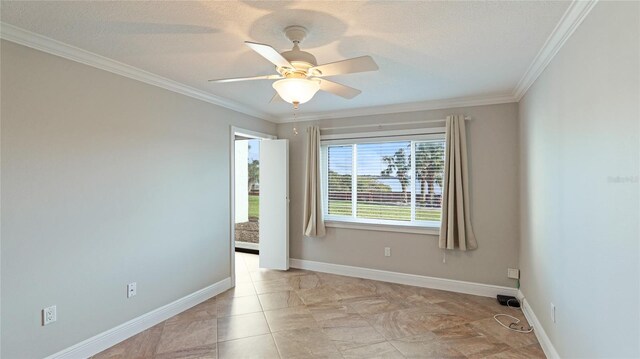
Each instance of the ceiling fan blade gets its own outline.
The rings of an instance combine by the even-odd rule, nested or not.
[[[272,98],[271,97],[270,103],[278,103],[285,102],[280,96],[277,92],[276,92]]]
[[[324,79],[320,79],[320,90],[328,92],[347,99],[351,99],[360,94],[361,92],[360,90],[344,85]]]
[[[237,82],[243,81],[258,80],[268,80],[279,79],[283,77],[279,75],[264,75],[262,76],[248,77],[238,78],[234,78],[216,79],[208,80],[208,82],[220,83]]]
[[[295,67],[288,62],[279,52],[269,45],[245,41],[245,44],[250,48],[271,62],[275,65],[279,67],[284,67],[293,68]]]
[[[317,66],[310,69],[310,73],[316,76],[322,77],[329,76],[362,72],[375,71],[379,69],[377,65],[371,56],[363,56],[359,57],[335,62]],[[315,75],[314,70],[318,70],[321,74]]]

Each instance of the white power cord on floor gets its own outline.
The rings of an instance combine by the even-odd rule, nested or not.
[[[494,318],[500,325],[509,330],[521,333],[529,333],[533,331],[534,327],[530,325],[528,329],[521,325],[519,329],[515,326],[522,321],[521,320],[513,316],[506,314],[495,314]],[[498,319],[500,317],[507,317],[513,320],[512,324],[506,325]],[[522,306],[519,302],[520,307],[513,307],[509,305],[509,301],[515,300],[511,299],[507,301],[507,306],[516,310]]]

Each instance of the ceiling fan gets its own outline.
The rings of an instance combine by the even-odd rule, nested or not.
[[[326,64],[318,65],[315,57],[309,52],[301,51],[299,45],[306,37],[307,29],[301,26],[295,25],[285,28],[284,32],[286,37],[293,42],[292,50],[280,53],[269,45],[245,41],[247,46],[268,60],[276,66],[277,74],[251,77],[219,79],[209,80],[209,82],[222,83],[255,80],[277,80],[272,85],[276,92],[271,102],[281,99],[292,104],[297,109],[299,104],[309,101],[319,89],[347,99],[351,99],[360,94],[360,90],[328,80],[325,77],[354,73],[378,70],[378,66],[370,56],[364,56]]]

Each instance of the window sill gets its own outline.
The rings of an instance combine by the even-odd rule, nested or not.
[[[377,231],[407,233],[431,235],[438,236],[439,234],[439,227],[422,227],[401,225],[379,224],[369,223],[353,222],[330,220],[325,220],[325,227],[338,228],[353,229]]]

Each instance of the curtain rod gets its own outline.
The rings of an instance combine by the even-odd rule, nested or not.
[[[329,127],[320,128],[321,131],[333,130],[342,129],[350,129],[359,128],[376,127],[381,128],[384,126],[397,126],[402,125],[423,124],[439,122],[443,122],[447,119],[436,119],[434,120],[415,121],[401,122],[378,124],[354,125],[343,126]],[[471,118],[467,116],[464,120],[471,120]]]

